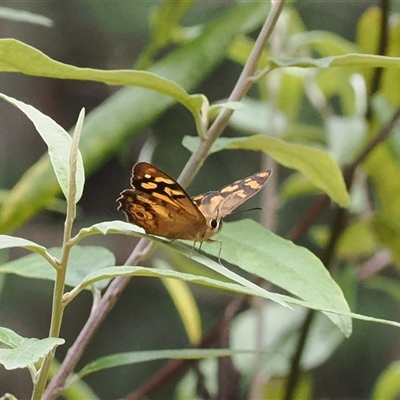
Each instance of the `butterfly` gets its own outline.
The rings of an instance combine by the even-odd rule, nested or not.
[[[119,204],[117,209],[124,212],[129,222],[133,223],[144,229],[146,233],[172,239],[188,239],[202,242],[208,240],[221,229],[223,218],[261,190],[271,175],[272,170],[262,171],[243,179],[236,181],[218,191],[213,191],[198,195],[191,198],[177,181],[164,172],[153,165],[145,162],[139,162],[133,166],[131,181],[132,189],[123,190],[117,200]]]

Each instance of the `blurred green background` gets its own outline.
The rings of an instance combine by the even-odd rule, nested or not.
[[[162,2],[158,1],[126,1],[114,2],[92,1],[53,1],[42,2],[2,2],[2,6],[28,11],[46,16],[55,22],[52,28],[4,20],[0,23],[0,36],[15,38],[39,49],[52,58],[73,65],[103,69],[130,68],[149,40],[148,17],[150,8]],[[87,179],[84,195],[79,204],[78,226],[86,226],[103,220],[124,219],[122,213],[117,212],[115,200],[121,190],[128,187],[131,169],[144,143],[151,137],[155,144],[153,162],[176,178],[190,154],[180,145],[183,135],[196,135],[192,118],[182,106],[176,105],[160,116],[157,122],[131,141],[121,153],[109,160]],[[162,284],[156,280],[140,279],[132,281],[115,308],[103,324],[86,352],[80,365],[100,356],[122,351],[180,347],[188,344],[181,322]],[[342,344],[331,360],[316,372],[315,398],[348,399],[367,398],[377,376],[391,359],[398,357],[400,346],[393,328],[356,322],[354,335]],[[68,129],[74,124],[81,107],[89,112],[119,88],[97,83],[56,80],[23,76],[19,74],[0,74],[0,91],[34,106]],[[52,287],[49,282],[34,281],[9,276],[5,279],[0,305],[0,323],[27,337],[46,337],[49,327]],[[0,189],[10,189],[30,166],[35,163],[47,149],[31,124],[19,111],[8,104],[0,102]],[[376,1],[300,1],[292,4],[300,14],[308,30],[328,30],[354,42],[356,24],[362,13]],[[188,190],[192,195],[220,187],[260,169],[260,158],[239,152],[225,152],[209,158],[195,181]],[[135,388],[163,363],[146,363],[97,373],[88,377],[87,382],[102,399],[119,398]],[[47,211],[42,212],[14,233],[48,247],[59,245],[62,239],[63,215]],[[241,68],[226,60],[195,90],[203,93],[212,101],[227,97],[237,78]],[[82,327],[90,311],[91,301],[89,294],[83,294],[67,308],[62,333],[68,344],[57,349],[61,358]],[[216,321],[230,297],[195,288],[195,293],[201,307],[204,331]],[[27,398],[31,390],[27,371],[6,371],[0,367],[0,393],[11,392],[21,399]],[[379,301],[380,316],[395,319],[399,311],[383,294],[365,290],[360,296],[361,312],[376,316],[375,309]],[[210,20],[222,9],[231,5],[226,1],[198,1],[181,23],[191,25]],[[88,240],[85,244],[105,245],[115,253],[119,264],[123,263],[134,245],[133,238],[109,236]],[[280,216],[285,220],[299,220],[303,207],[289,205],[280,210]],[[21,250],[13,250],[7,255],[12,259],[24,254]],[[172,386],[153,398],[168,398]],[[286,234],[284,221],[277,233]],[[400,9],[399,2],[394,2],[392,7]]]

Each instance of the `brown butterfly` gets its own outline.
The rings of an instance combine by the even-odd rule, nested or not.
[[[120,193],[118,210],[122,210],[129,221],[143,228],[146,233],[173,239],[189,239],[200,242],[210,240],[211,236],[218,232],[221,228],[223,218],[262,189],[272,172],[271,170],[259,172],[244,179],[239,180],[217,191],[208,192],[191,198],[175,179],[151,164],[144,162],[139,162],[133,168],[131,180],[132,189],[126,189]]]

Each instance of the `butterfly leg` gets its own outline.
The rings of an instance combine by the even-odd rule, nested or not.
[[[197,235],[193,243],[191,250],[190,255],[189,257],[191,258],[193,253],[193,249],[195,249],[195,246],[198,240],[198,236]],[[200,240],[199,250],[199,254],[201,254],[201,247],[202,243]]]

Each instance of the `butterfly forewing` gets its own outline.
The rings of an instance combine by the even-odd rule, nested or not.
[[[205,218],[181,186],[171,177],[151,164],[142,162],[135,165],[133,169],[131,181],[132,189],[128,189],[123,191],[117,200],[120,204],[118,208],[125,213],[129,221],[134,223],[143,228],[147,233],[161,236],[172,239],[191,239],[195,240],[198,235],[202,233],[206,226]]]

